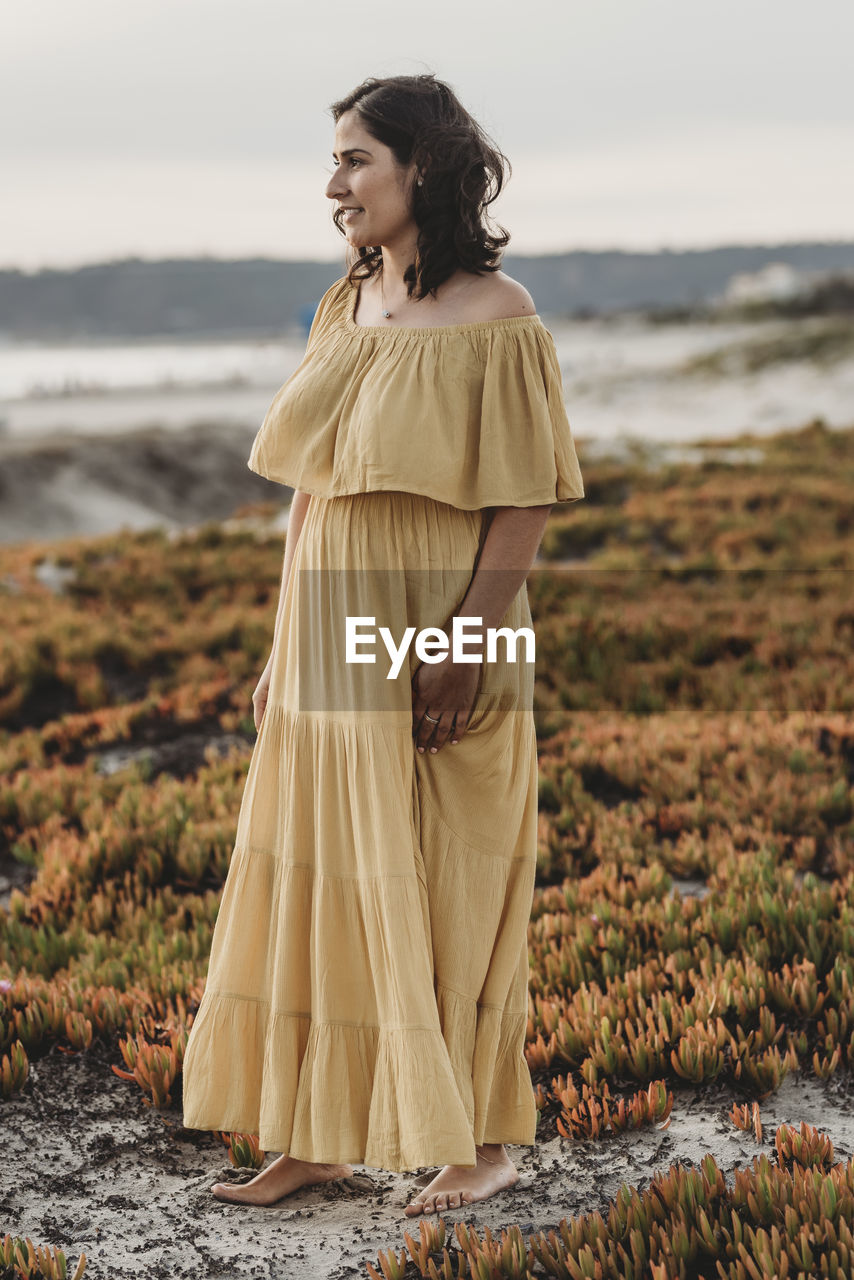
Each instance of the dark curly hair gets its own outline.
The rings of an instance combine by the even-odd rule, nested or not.
[[[355,109],[367,132],[392,150],[398,165],[416,164],[424,181],[413,189],[413,217],[418,229],[415,258],[403,274],[409,296],[419,299],[431,294],[459,268],[478,274],[500,270],[501,254],[511,235],[497,224],[493,235],[485,209],[496,199],[512,170],[509,162],[458,100],[451,87],[431,74],[366,79],[349,94],[329,107],[336,123],[347,110]],[[351,283],[374,276],[382,267],[382,254],[380,246],[348,247],[348,278]],[[332,218],[341,235],[345,235],[341,211],[336,210]]]

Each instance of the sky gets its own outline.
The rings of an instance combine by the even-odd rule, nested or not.
[[[854,96],[851,92],[854,4],[846,0],[551,0],[424,0],[420,5],[384,0],[360,5],[324,0],[299,5],[283,0],[4,0],[0,16],[0,266],[36,270],[135,256],[147,259],[186,256],[343,260],[344,242],[331,221],[332,203],[323,194],[331,169],[334,123],[327,107],[369,76],[432,72],[446,81],[512,162],[512,178],[490,211],[511,233],[509,252],[532,254],[578,249],[657,250],[854,238]]]

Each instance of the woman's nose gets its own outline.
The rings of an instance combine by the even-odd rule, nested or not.
[[[325,190],[326,197],[333,199],[336,198],[345,188],[339,177],[337,170],[331,177]]]

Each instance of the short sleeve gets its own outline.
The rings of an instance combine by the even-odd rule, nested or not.
[[[499,497],[489,505],[544,505],[550,502],[577,501],[586,495],[565,403],[562,376],[553,337],[538,318],[530,324],[500,331],[490,342],[485,363],[479,425],[472,421],[470,430],[478,429],[477,474],[471,478],[478,501],[488,493]]]

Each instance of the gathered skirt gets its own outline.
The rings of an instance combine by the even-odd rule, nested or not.
[[[537,756],[531,697],[534,667],[521,646],[516,658],[482,663],[470,725],[458,744],[418,754],[413,734],[411,678],[421,662],[412,643],[393,680],[384,643],[362,641],[357,652],[376,655],[375,663],[346,661],[345,615],[358,619],[363,636],[385,625],[399,646],[406,628],[446,627],[469,587],[484,538],[485,516],[407,492],[376,491],[310,501],[294,555],[272,657],[268,700],[249,764],[230,863],[216,919],[204,993],[190,1031],[183,1062],[183,1116],[186,1127],[257,1134],[261,1148],[313,1162],[350,1162],[394,1171],[476,1162],[475,1143],[533,1144],[538,1116],[524,1052],[528,1009],[528,926],[534,889],[537,828]],[[524,582],[499,624],[509,628],[532,627]]]

